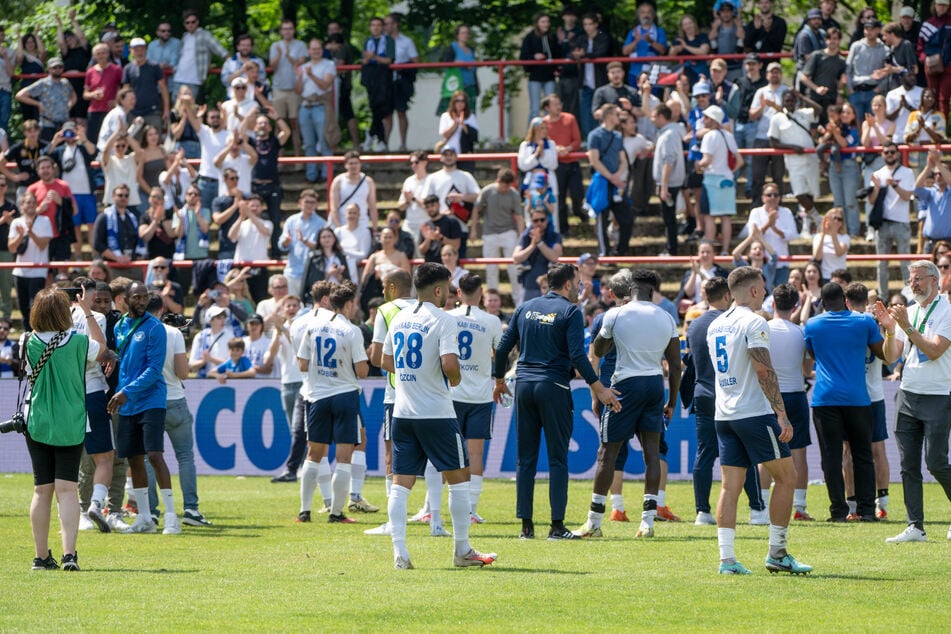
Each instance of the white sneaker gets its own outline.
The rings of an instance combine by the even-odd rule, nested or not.
[[[78,530],[82,531],[95,530],[96,528],[95,524],[91,520],[86,513],[81,513],[80,516]]]
[[[165,513],[164,518],[164,525],[163,534],[168,535],[175,535],[182,533],[181,523],[176,513]]]
[[[142,513],[136,517],[135,521],[130,528],[130,531],[134,533],[156,533],[157,529],[156,525],[146,513]]]
[[[430,523],[430,533],[432,537],[451,537],[451,533],[446,530],[441,524],[437,523]]]
[[[424,508],[419,510],[419,511],[407,520],[410,522],[414,522],[429,523],[431,518],[431,513]]]
[[[101,508],[95,504],[91,504],[87,512],[88,519],[93,522],[96,527],[102,532],[107,533],[112,531],[106,520]]]
[[[871,228],[870,227],[867,231],[865,238],[867,242],[875,242],[876,238],[876,233],[875,229]]]
[[[481,524],[485,522],[484,518],[481,517],[478,513],[474,512],[470,512],[470,522],[474,524]]]
[[[404,570],[413,569],[414,567],[409,558],[404,558],[398,555],[394,555],[394,568],[398,570]]]
[[[770,520],[768,508],[760,511],[752,510],[750,512],[750,516],[749,525],[770,525]]]
[[[698,512],[696,517],[695,524],[699,526],[706,525],[716,525],[716,520],[710,512]]]
[[[389,522],[386,522],[378,527],[364,530],[364,534],[371,535],[390,536],[392,532]]]
[[[124,533],[128,533],[132,532],[131,526],[125,522],[120,514],[114,513],[108,514],[106,519],[108,524],[113,531],[113,532]]]
[[[951,540],[951,527],[949,527],[947,535],[947,539],[950,540]]]
[[[888,543],[923,542],[926,541],[926,533],[913,525],[909,525],[903,532],[894,537],[888,538],[884,541]]]

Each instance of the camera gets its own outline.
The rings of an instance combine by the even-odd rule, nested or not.
[[[9,419],[11,420],[0,422],[0,433],[11,433],[9,432],[25,433],[27,426],[23,415],[21,412],[17,412]]]
[[[58,289],[68,294],[70,301],[76,301],[79,296],[83,294],[83,289],[78,287],[66,287]]]
[[[874,187],[873,186],[869,186],[858,190],[856,193],[856,198],[861,201],[865,200],[872,191],[873,191]]]
[[[190,326],[192,325],[192,321],[179,313],[165,312],[162,317],[162,322],[167,325],[180,331],[187,337],[189,336]]]
[[[215,289],[217,290],[210,290],[208,293],[208,298],[214,301],[220,299],[222,295],[222,291]]]

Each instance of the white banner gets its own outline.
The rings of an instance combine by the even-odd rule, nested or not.
[[[186,397],[195,419],[195,457],[198,473],[213,475],[274,475],[281,471],[290,451],[291,437],[282,406],[279,380],[234,380],[223,386],[210,379],[186,381]],[[598,420],[591,409],[590,392],[583,382],[572,382],[574,405],[574,428],[569,451],[568,466],[572,478],[593,478],[598,445]],[[516,475],[516,438],[511,409],[495,407],[494,438],[487,444],[485,477],[506,478]],[[368,473],[382,476],[383,456],[382,428],[384,385],[382,378],[362,381],[362,414],[366,427]],[[670,423],[667,433],[669,479],[674,480],[690,479],[696,450],[695,422],[691,413],[680,410]],[[22,435],[9,433],[0,436],[0,472],[31,472],[31,466]],[[0,383],[0,417],[7,420],[15,411],[17,382],[3,379]],[[644,474],[643,458],[635,438],[625,468],[625,473],[632,478],[642,478]],[[808,453],[810,480],[822,480],[818,444],[812,431],[813,442]],[[885,383],[886,413],[890,435],[894,427],[894,404],[898,383]],[[885,443],[893,481],[900,481],[898,452],[892,437]],[[543,442],[538,466],[540,474],[547,471],[547,455]],[[170,470],[176,473],[177,467],[170,445],[166,442]]]

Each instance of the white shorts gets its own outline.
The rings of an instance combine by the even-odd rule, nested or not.
[[[784,155],[786,170],[789,176],[793,196],[810,195],[816,200],[820,194],[820,176],[818,158],[814,155],[798,156]]]

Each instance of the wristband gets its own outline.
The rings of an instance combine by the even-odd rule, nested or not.
[[[915,330],[915,328],[911,326],[908,327],[904,329],[905,334],[910,336]]]

